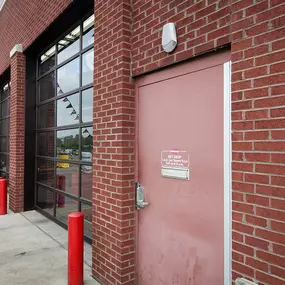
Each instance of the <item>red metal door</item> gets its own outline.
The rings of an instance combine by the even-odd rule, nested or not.
[[[223,63],[229,60],[228,54],[223,53],[197,60],[143,77],[137,81],[137,96],[138,112],[137,135],[138,140],[137,155],[137,164],[138,168],[137,179],[144,188],[145,199],[150,204],[137,212],[137,280],[139,285],[194,285],[224,284],[224,140],[223,136],[224,126],[224,111],[223,106],[224,90]],[[189,180],[185,174],[189,167]]]

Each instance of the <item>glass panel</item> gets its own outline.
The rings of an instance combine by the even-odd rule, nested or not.
[[[9,179],[9,176],[7,172],[4,172],[0,171],[0,175],[3,179],[4,178],[8,180]],[[9,186],[9,181],[8,181],[8,185],[6,186]]]
[[[62,181],[61,188],[62,186],[61,190],[78,197],[79,189],[78,185],[79,186],[78,182],[79,180],[79,167],[80,166],[69,163],[69,162],[64,161],[62,162],[58,162],[57,164],[56,173],[57,179],[61,179]],[[57,187],[59,186],[61,185],[57,185]]]
[[[6,168],[6,172],[9,172],[9,153],[6,157],[6,163],[7,161]]]
[[[39,159],[37,161],[37,181],[39,182],[53,187],[54,185],[54,162],[49,160]]]
[[[92,122],[93,120],[93,88],[89,88],[91,89],[84,90],[82,93],[82,122]]]
[[[78,26],[78,27],[68,34],[62,39],[58,42],[58,64],[59,64],[66,60],[74,55],[79,52],[79,42],[80,30],[80,26]]]
[[[57,100],[57,126],[61,126],[65,125],[76,124],[79,122],[79,93],[76,93],[76,94]]]
[[[81,203],[81,211],[84,215],[84,233],[86,237],[92,238],[92,206],[85,204]]]
[[[7,153],[8,151],[7,137],[0,137],[0,152],[4,152]]]
[[[37,198],[36,205],[45,211],[52,215],[53,215],[54,201],[54,194],[52,191],[48,191],[47,189],[42,186],[38,185],[37,188]]]
[[[81,168],[81,196],[86,199],[92,201],[92,166],[82,165]]]
[[[9,128],[8,130],[9,126],[9,119],[7,118],[8,119],[4,119],[0,121],[0,127],[1,133],[2,135],[7,134],[8,134]]]
[[[54,45],[52,48],[47,51],[42,55],[41,54],[39,65],[39,73],[40,75],[43,74],[49,70],[53,67],[55,66],[55,51],[56,49]]]
[[[73,159],[78,160],[79,158],[79,129],[70,129],[68,130],[58,131],[57,134],[57,157],[63,159]]]
[[[57,95],[62,95],[62,94],[73,90],[79,87],[79,58],[77,58],[60,68],[57,73]]]
[[[47,156],[54,157],[54,131],[49,131],[51,132],[42,132],[37,133],[37,154],[41,156]]]
[[[3,100],[10,96],[9,91],[9,85],[7,82],[6,86],[5,84],[2,90],[0,90],[1,92],[1,100]]]
[[[51,98],[55,97],[55,77],[54,72],[52,72],[38,81],[38,102],[41,102]]]
[[[0,156],[0,170],[6,172],[8,171],[8,166],[7,155],[3,154],[1,155]]]
[[[2,105],[1,108],[2,109],[1,114],[2,117],[6,117],[9,116],[9,99],[4,101],[3,101],[1,105]]]
[[[54,127],[55,121],[54,123],[55,113],[55,105],[54,101],[47,104],[42,105],[38,107],[37,124],[37,128],[47,128]]]
[[[93,15],[88,18],[88,19],[84,21],[83,26],[83,34],[84,32],[83,39],[83,48],[84,48],[94,43],[94,13]]]
[[[82,143],[81,141],[82,149],[82,160],[85,161],[91,162],[92,161],[93,145],[93,127],[85,127],[81,129],[81,136]]]
[[[78,211],[78,202],[68,197],[67,197],[60,193],[56,193],[56,202],[57,200],[56,209],[56,217],[57,219],[65,224],[67,224],[68,220],[68,214],[75,211]]]
[[[83,53],[82,60],[82,86],[92,83],[93,83],[93,79],[94,61],[94,49],[92,49],[84,54]]]

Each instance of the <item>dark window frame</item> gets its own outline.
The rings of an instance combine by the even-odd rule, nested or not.
[[[5,156],[6,158],[6,171],[0,170],[0,176],[4,177],[8,179],[9,179],[9,165],[7,168],[7,162],[9,164],[10,158],[10,138],[9,140],[10,134],[9,136],[10,130],[10,103],[11,85],[9,80],[8,82],[6,82],[0,86],[0,123],[1,125],[2,121],[7,120],[7,132],[5,133],[2,132],[2,126],[0,129],[0,139],[2,142],[2,138],[6,138],[7,147],[6,151],[0,151],[0,157]],[[7,102],[7,107],[8,107],[6,111],[7,115],[2,117],[2,107],[4,102]],[[8,96],[4,99],[3,100],[2,95],[6,86],[7,86],[7,88]]]

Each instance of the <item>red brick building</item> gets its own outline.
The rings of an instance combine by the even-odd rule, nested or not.
[[[285,70],[285,4],[283,0],[183,0],[179,1],[129,0],[114,1],[68,0],[41,1],[31,0],[2,0],[0,14],[1,175],[9,177],[10,193],[10,208],[13,212],[35,209],[65,226],[69,211],[82,211],[85,215],[85,235],[93,244],[93,276],[104,284],[229,284],[242,277],[261,285],[285,285]],[[173,52],[165,52],[162,47],[162,29],[166,23],[174,23],[177,37],[177,45]],[[144,201],[150,203],[144,207],[138,196],[141,190],[145,193]]]

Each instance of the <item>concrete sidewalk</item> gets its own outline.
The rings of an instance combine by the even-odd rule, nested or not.
[[[67,285],[67,231],[45,217],[36,211],[15,214],[11,213],[4,216],[0,216],[0,285]],[[85,259],[84,276],[84,284],[93,285],[100,285],[91,277],[92,251],[91,245],[85,243],[85,250],[84,255]]]

